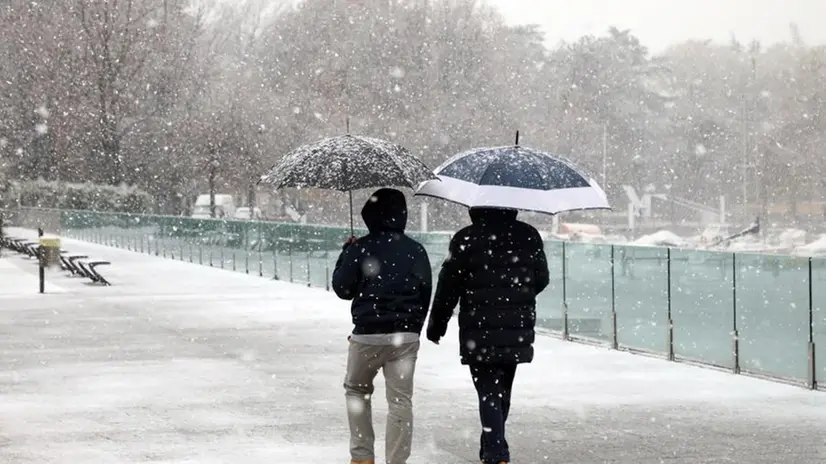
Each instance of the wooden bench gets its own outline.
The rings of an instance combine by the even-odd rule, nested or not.
[[[13,243],[10,237],[4,236],[0,236],[0,249],[5,248],[10,250],[15,251],[12,245]]]
[[[102,276],[96,268],[99,266],[109,265],[112,263],[105,261],[91,261],[85,263],[89,272],[91,278],[94,282],[102,284],[106,286],[111,286],[110,282]]]
[[[95,283],[100,283],[111,287],[111,283],[104,277],[100,273],[96,268],[103,265],[109,265],[112,263],[105,261],[87,261],[91,258],[87,255],[70,254],[67,250],[61,250],[60,258],[61,262],[61,267],[65,270],[69,271],[72,275],[76,275],[90,279]]]
[[[2,238],[2,243],[4,247],[19,253],[23,253],[22,243],[26,240],[15,237],[9,237],[11,236]]]
[[[111,283],[97,270],[97,266],[110,265],[111,263],[107,261],[93,260],[89,260],[89,257],[84,255],[73,255],[67,258],[67,261],[70,265],[70,271],[71,273],[73,268],[75,274],[89,279],[93,282],[102,284],[107,286],[111,286]]]
[[[28,242],[24,242],[24,246],[23,250],[26,255],[31,258],[39,258],[39,251],[40,245],[36,242],[26,241]]]
[[[65,271],[71,271],[68,260],[68,251],[64,250],[61,250],[59,256],[61,269]]]
[[[108,286],[112,285],[100,272],[97,268],[100,266],[111,265],[109,261],[91,260],[88,255],[78,254],[72,254],[67,250],[61,249],[59,255],[60,265],[63,270],[69,272],[73,275],[88,278],[94,283],[98,283]],[[0,246],[1,246],[36,259],[39,259],[39,243],[25,239],[13,237],[0,237]]]
[[[68,271],[75,275],[80,275],[84,277],[91,278],[85,274],[81,267],[79,265],[77,261],[81,259],[88,259],[89,257],[85,255],[76,255],[73,254],[65,256],[61,254],[61,259],[66,265]]]
[[[4,237],[2,242],[2,246],[9,249],[28,256],[31,257],[37,257],[39,245],[37,242],[33,242],[27,239],[12,237]]]
[[[19,253],[24,253],[23,243],[27,241],[25,239],[15,238],[10,238],[9,241],[9,248]]]
[[[39,250],[40,246],[38,241],[32,241],[28,239],[7,236],[5,237],[0,237],[0,247],[4,247],[36,259],[39,255]]]

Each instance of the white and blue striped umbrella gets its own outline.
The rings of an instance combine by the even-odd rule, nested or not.
[[[419,185],[415,195],[439,198],[469,207],[496,207],[554,214],[567,211],[598,209],[611,209],[604,191],[593,178],[567,160],[547,153],[520,146],[499,147],[474,149],[455,155],[435,170],[439,180],[426,181]]]

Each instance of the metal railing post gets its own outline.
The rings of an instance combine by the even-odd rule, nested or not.
[[[328,249],[326,250],[325,251],[325,287],[326,291],[330,291],[330,285],[331,281],[329,265],[329,249]]]
[[[263,277],[263,264],[262,243],[262,236],[261,231],[262,229],[261,224],[258,224],[258,255],[259,273],[259,277]]]
[[[288,249],[289,271],[289,282],[292,283],[293,281],[293,261],[292,257],[293,257],[292,248],[292,244],[291,240],[288,244]]]
[[[610,250],[611,283],[611,328],[612,332],[611,337],[611,345],[614,350],[618,349],[618,335],[617,318],[616,305],[615,282],[615,247],[612,243]]]
[[[311,273],[311,255],[312,251],[308,249],[307,256],[307,286],[310,287],[312,286]]]
[[[562,243],[562,287],[563,309],[563,325],[562,338],[565,340],[569,340],[569,326],[568,313],[567,290],[567,266],[566,247],[566,243],[564,240]]]
[[[813,290],[813,285],[812,258],[808,257],[808,322],[808,371],[807,386],[813,390],[818,388],[817,384],[816,355],[814,337],[814,313]]]
[[[671,312],[671,248],[666,248],[666,271],[665,273],[667,281],[666,286],[666,298],[668,302],[667,307],[668,309],[666,319],[667,317],[668,330],[666,338],[667,338],[668,348],[668,361],[674,361],[674,319]]]
[[[733,331],[732,330],[733,356],[733,365],[732,369],[733,373],[738,374],[740,373],[740,363],[739,340],[739,333],[737,321],[737,266],[736,253],[732,253],[732,289],[733,301],[732,305],[733,313],[732,325]]]

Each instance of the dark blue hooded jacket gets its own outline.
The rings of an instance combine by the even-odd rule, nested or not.
[[[403,193],[397,190],[384,188],[376,191],[366,203],[361,214],[369,233],[345,248],[339,257],[332,278],[332,288],[341,299],[352,300],[351,311],[355,334],[374,334],[408,332],[420,334],[426,318],[432,291],[432,279],[430,262],[423,246],[404,234],[407,220],[406,202]]]

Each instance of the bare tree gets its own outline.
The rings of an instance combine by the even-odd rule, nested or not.
[[[497,12],[474,0],[366,1],[307,0],[284,10],[264,1],[226,2],[177,0],[7,0],[0,8],[0,135],[0,169],[11,179],[43,178],[65,181],[132,182],[151,192],[164,212],[183,212],[189,199],[206,190],[233,193],[255,206],[255,181],[264,170],[295,146],[325,136],[350,130],[401,142],[433,167],[457,151],[479,145],[511,143],[514,130],[521,129],[526,143],[570,156],[590,169],[600,172],[604,158],[611,195],[621,183],[668,185],[680,195],[703,202],[721,194],[750,203],[788,203],[793,213],[797,200],[812,194],[797,186],[822,183],[826,173],[821,148],[826,140],[824,48],[807,45],[793,28],[789,44],[765,49],[734,41],[727,46],[698,41],[675,45],[661,56],[651,56],[631,31],[609,30],[606,34],[548,48],[538,27],[507,25]],[[328,194],[301,194],[329,214],[318,220],[342,221],[347,215]]]
[[[199,19],[188,16],[185,12],[188,3],[183,0],[76,0],[75,17],[81,28],[83,40],[84,73],[81,77],[87,84],[85,89],[97,124],[92,137],[92,153],[98,166],[98,181],[117,184],[127,180],[130,166],[123,149],[123,139],[148,120],[169,110],[175,99],[175,84],[180,75],[175,70],[185,69],[200,28]],[[173,30],[186,32],[173,38],[171,34]]]

